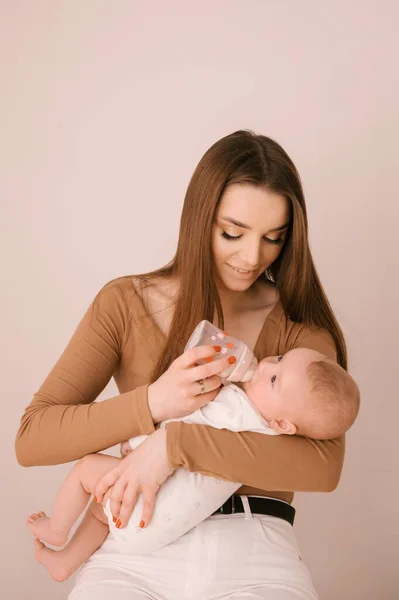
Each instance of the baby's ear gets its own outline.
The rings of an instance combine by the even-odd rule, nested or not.
[[[280,434],[294,435],[297,431],[297,427],[291,422],[287,420],[283,419],[280,419],[276,420],[272,420],[269,424],[271,428],[275,431]]]

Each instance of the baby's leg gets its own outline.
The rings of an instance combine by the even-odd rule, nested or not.
[[[56,551],[46,547],[42,542],[37,539],[35,541],[35,548],[36,560],[44,566],[45,566],[54,580],[60,582],[67,580],[104,542],[109,532],[108,523],[101,504],[91,503],[81,523],[71,539],[63,550]]]
[[[66,542],[71,528],[88,503],[91,494],[94,493],[95,487],[100,478],[119,463],[121,459],[103,454],[89,454],[77,462],[59,490],[55,500],[52,517],[48,518],[43,512],[33,514],[28,518],[27,526],[36,537],[55,546],[63,546]]]

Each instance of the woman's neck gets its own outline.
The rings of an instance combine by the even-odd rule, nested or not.
[[[275,286],[270,282],[258,280],[248,289],[244,291],[236,291],[230,290],[223,286],[218,286],[218,290],[224,314],[227,315],[236,315],[245,312],[258,309],[275,303],[277,298]]]
[[[236,314],[241,312],[246,309],[249,302],[254,296],[254,291],[250,289],[243,291],[235,291],[226,289],[224,286],[218,286],[218,291],[224,315],[232,314]]]

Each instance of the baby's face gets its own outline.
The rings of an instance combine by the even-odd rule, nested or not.
[[[261,413],[267,421],[271,421],[275,419],[287,419],[295,423],[300,413],[306,406],[306,399],[310,395],[311,387],[306,368],[314,361],[324,358],[320,353],[304,348],[299,348],[290,351],[282,356],[267,357],[260,362],[251,381],[246,385],[245,390],[250,400]]]

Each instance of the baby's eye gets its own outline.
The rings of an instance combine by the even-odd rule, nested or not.
[[[276,380],[276,375],[273,375],[271,378],[271,383],[274,384]]]
[[[283,356],[279,356],[278,358],[278,362],[280,362],[282,360]]]

